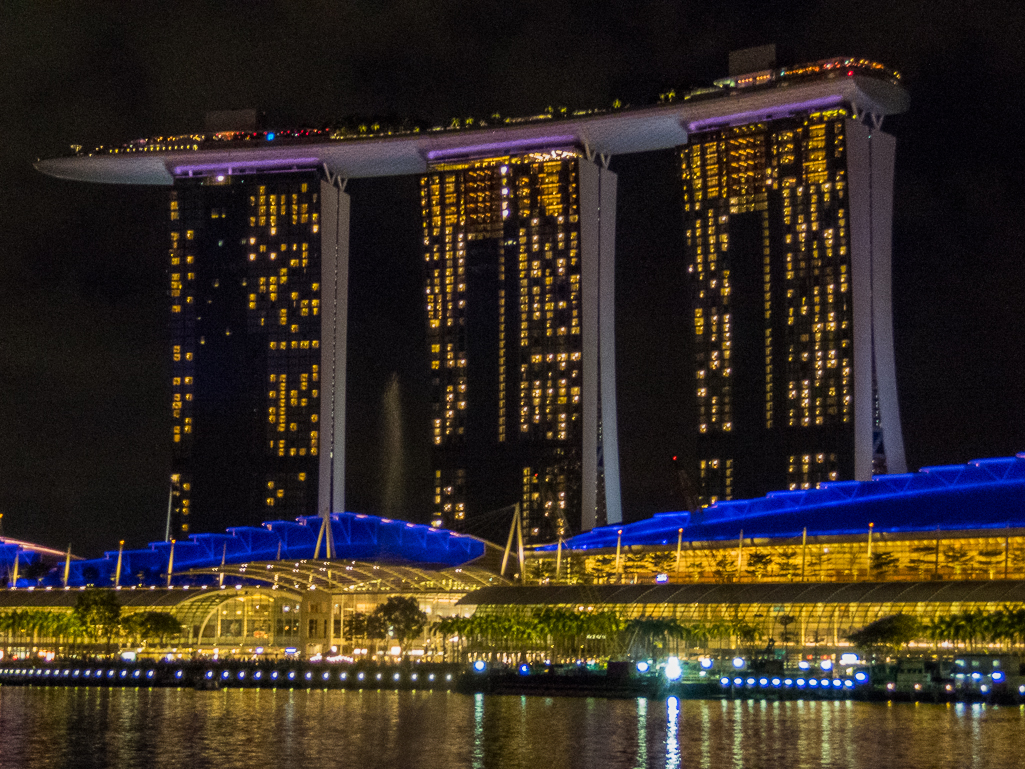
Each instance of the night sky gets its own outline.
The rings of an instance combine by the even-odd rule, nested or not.
[[[91,185],[53,180],[32,170],[33,161],[79,145],[119,143],[144,136],[200,130],[209,110],[255,108],[266,112],[268,127],[314,125],[349,116],[406,116],[436,124],[455,116],[535,114],[550,105],[577,108],[653,102],[663,90],[701,85],[725,74],[728,50],[776,42],[781,65],[849,54],[876,59],[902,71],[912,109],[883,126],[898,138],[893,264],[894,314],[898,385],[909,468],[1025,452],[1025,236],[1023,112],[1025,9],[1019,2],[665,2],[455,1],[108,3],[70,1],[59,3],[0,2],[0,503],[4,533],[93,556],[125,539],[134,547],[163,537],[170,455],[165,189]],[[629,520],[681,506],[668,458],[687,451],[689,382],[684,377],[686,314],[679,189],[673,152],[613,158],[620,190],[617,227],[617,324],[619,419],[624,511]],[[417,182],[410,178],[352,181],[347,507],[368,514],[381,511],[387,465],[398,455],[382,443],[383,393],[397,373],[402,410],[405,518],[428,522],[426,363]]]

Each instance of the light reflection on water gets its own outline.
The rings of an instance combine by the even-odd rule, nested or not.
[[[644,698],[639,698],[636,700],[637,712],[637,755],[634,766],[641,769],[647,766],[647,720],[648,700]]]
[[[662,768],[721,767],[900,769],[994,768],[1024,765],[1019,746],[1025,723],[1025,709],[1015,707],[869,704],[840,701],[808,702],[632,700],[473,696],[429,692],[240,690],[215,692],[169,689],[59,689],[2,687],[0,691],[0,765],[5,769],[100,769],[106,767],[241,769],[251,767],[423,767],[427,769],[514,767],[553,769],[568,767]]]
[[[676,769],[680,766],[679,719],[680,714],[679,701],[676,697],[669,697],[667,701],[666,747],[666,757],[665,764],[668,769]]]

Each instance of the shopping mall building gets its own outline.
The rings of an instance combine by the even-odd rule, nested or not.
[[[174,614],[185,630],[172,646],[181,654],[333,654],[350,654],[368,643],[353,635],[350,623],[394,596],[414,597],[429,618],[427,632],[409,647],[416,654],[437,655],[445,641],[431,635],[431,623],[446,617],[484,613],[527,613],[551,606],[582,612],[612,610],[623,618],[672,617],[684,624],[742,622],[757,628],[759,638],[788,641],[796,647],[842,648],[848,634],[881,617],[902,612],[927,621],[965,612],[1025,608],[1025,454],[854,482],[825,483],[818,489],[770,494],[760,499],[719,503],[693,513],[665,513],[635,523],[597,529],[556,544],[528,550],[512,544],[506,549],[469,536],[422,525],[353,514],[337,514],[230,529],[222,534],[194,534],[185,541],[155,543],[142,550],[111,550],[98,559],[77,559],[9,539],[0,548],[0,568],[6,569],[9,588],[0,592],[0,616],[15,610],[72,611],[81,591],[91,587],[113,590],[126,613],[157,610]],[[0,631],[8,648],[53,645],[38,628],[23,637]]]

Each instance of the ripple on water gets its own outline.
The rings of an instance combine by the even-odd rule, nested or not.
[[[895,705],[824,701],[799,702],[636,700],[470,696],[450,693],[371,691],[129,689],[0,687],[0,767],[7,769],[99,769],[109,767],[216,769],[326,767],[518,768],[649,767],[718,769],[724,767],[893,769],[1002,768],[1022,765],[1019,743],[1025,721],[1024,709],[977,706]]]

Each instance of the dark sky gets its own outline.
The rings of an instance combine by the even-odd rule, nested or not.
[[[406,116],[439,122],[457,115],[532,114],[550,105],[574,108],[651,102],[662,90],[699,85],[725,74],[728,50],[775,41],[781,64],[860,54],[901,70],[913,106],[884,126],[898,137],[893,281],[898,386],[910,468],[1025,451],[1025,236],[1023,113],[1025,10],[1019,2],[760,2],[392,0],[293,2],[0,2],[0,505],[5,533],[92,555],[124,538],[133,546],[162,538],[167,494],[169,410],[164,213],[165,189],[118,188],[58,181],[34,172],[32,162],[76,144],[93,145],[200,128],[208,110],[257,107],[273,128],[361,114]],[[680,248],[682,233],[672,152],[614,158],[612,168],[619,174],[617,314],[620,437],[625,514],[632,520],[678,505],[667,460],[674,452],[686,453],[686,390],[680,363],[686,326]],[[352,181],[348,508],[377,513],[382,499],[382,395],[397,372],[404,417],[407,518],[427,521],[425,440],[427,424],[417,188],[415,178]]]

